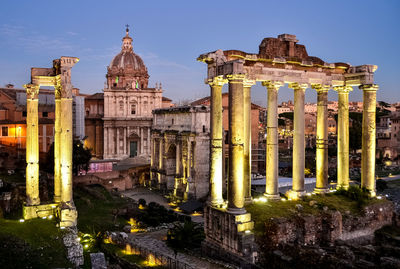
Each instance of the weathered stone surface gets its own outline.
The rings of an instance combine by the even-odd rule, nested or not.
[[[400,268],[400,260],[396,258],[392,257],[381,257],[380,260],[381,264],[381,268]]]
[[[92,269],[107,269],[107,264],[105,258],[104,253],[100,252],[98,253],[90,253],[91,263]]]

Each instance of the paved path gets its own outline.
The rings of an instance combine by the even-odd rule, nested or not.
[[[152,233],[138,234],[129,234],[128,242],[133,246],[150,251],[158,256],[162,256],[171,260],[176,260],[184,266],[184,268],[193,269],[214,269],[225,268],[221,265],[213,263],[209,260],[194,256],[183,253],[178,253],[175,259],[174,251],[167,247],[165,242],[158,239],[160,236],[165,235],[167,230],[163,230],[155,232],[153,236]]]

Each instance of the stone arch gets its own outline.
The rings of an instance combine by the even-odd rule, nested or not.
[[[165,163],[166,174],[169,175],[174,175],[176,171],[176,145],[174,144],[170,144],[166,153],[165,158],[166,158]]]

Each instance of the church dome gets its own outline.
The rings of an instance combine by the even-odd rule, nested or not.
[[[122,43],[121,52],[114,57],[111,62],[107,69],[107,80],[108,88],[117,88],[138,89],[142,89],[147,88],[149,76],[148,73],[147,68],[144,63],[140,56],[134,53],[132,43],[132,39],[129,35],[129,30],[127,27],[126,31],[126,35],[122,39]]]
[[[117,67],[115,68],[122,69],[126,69],[131,68],[134,70],[145,70],[147,69],[143,61],[140,56],[139,56],[132,51],[122,51],[114,57],[111,62],[109,67],[112,68]]]

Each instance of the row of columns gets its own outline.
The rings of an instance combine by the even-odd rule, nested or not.
[[[223,179],[222,174],[222,149],[223,145],[222,134],[222,86],[229,81],[229,168],[228,191],[228,210],[233,213],[245,213],[244,206],[246,200],[251,200],[251,121],[250,117],[251,105],[250,87],[256,83],[247,79],[244,74],[226,75],[226,79],[220,76],[208,81],[211,88],[211,139],[210,162],[210,202],[212,206],[219,207],[223,205],[222,190]],[[279,161],[278,154],[278,115],[277,111],[278,103],[278,89],[285,84],[279,81],[265,81],[261,84],[267,88],[268,96],[267,138],[266,149],[266,188],[265,195],[271,199],[279,199],[278,182]],[[362,180],[361,185],[370,191],[371,195],[375,196],[375,122],[376,100],[377,85],[361,85],[364,95],[362,151]],[[305,91],[309,84],[290,83],[288,87],[294,89],[294,124],[293,147],[293,185],[288,197],[296,199],[304,194],[305,147],[304,142],[304,107]],[[317,179],[315,192],[322,193],[328,191],[328,126],[327,97],[329,86],[317,84],[311,86],[316,90],[318,99],[317,104],[316,169]],[[338,188],[349,188],[349,115],[348,96],[353,87],[347,86],[333,87],[338,93],[339,108],[338,113],[338,167]]]
[[[54,151],[54,202],[59,203],[63,203],[69,205],[73,205],[72,188],[72,160],[73,138],[72,107],[72,91],[63,90],[58,78],[55,87],[55,120]],[[38,129],[39,125],[38,118],[38,105],[39,85],[29,84],[24,85],[27,95],[27,126],[26,159],[27,163],[26,172],[26,192],[27,198],[26,205],[31,206],[40,205],[39,190],[39,140]]]

